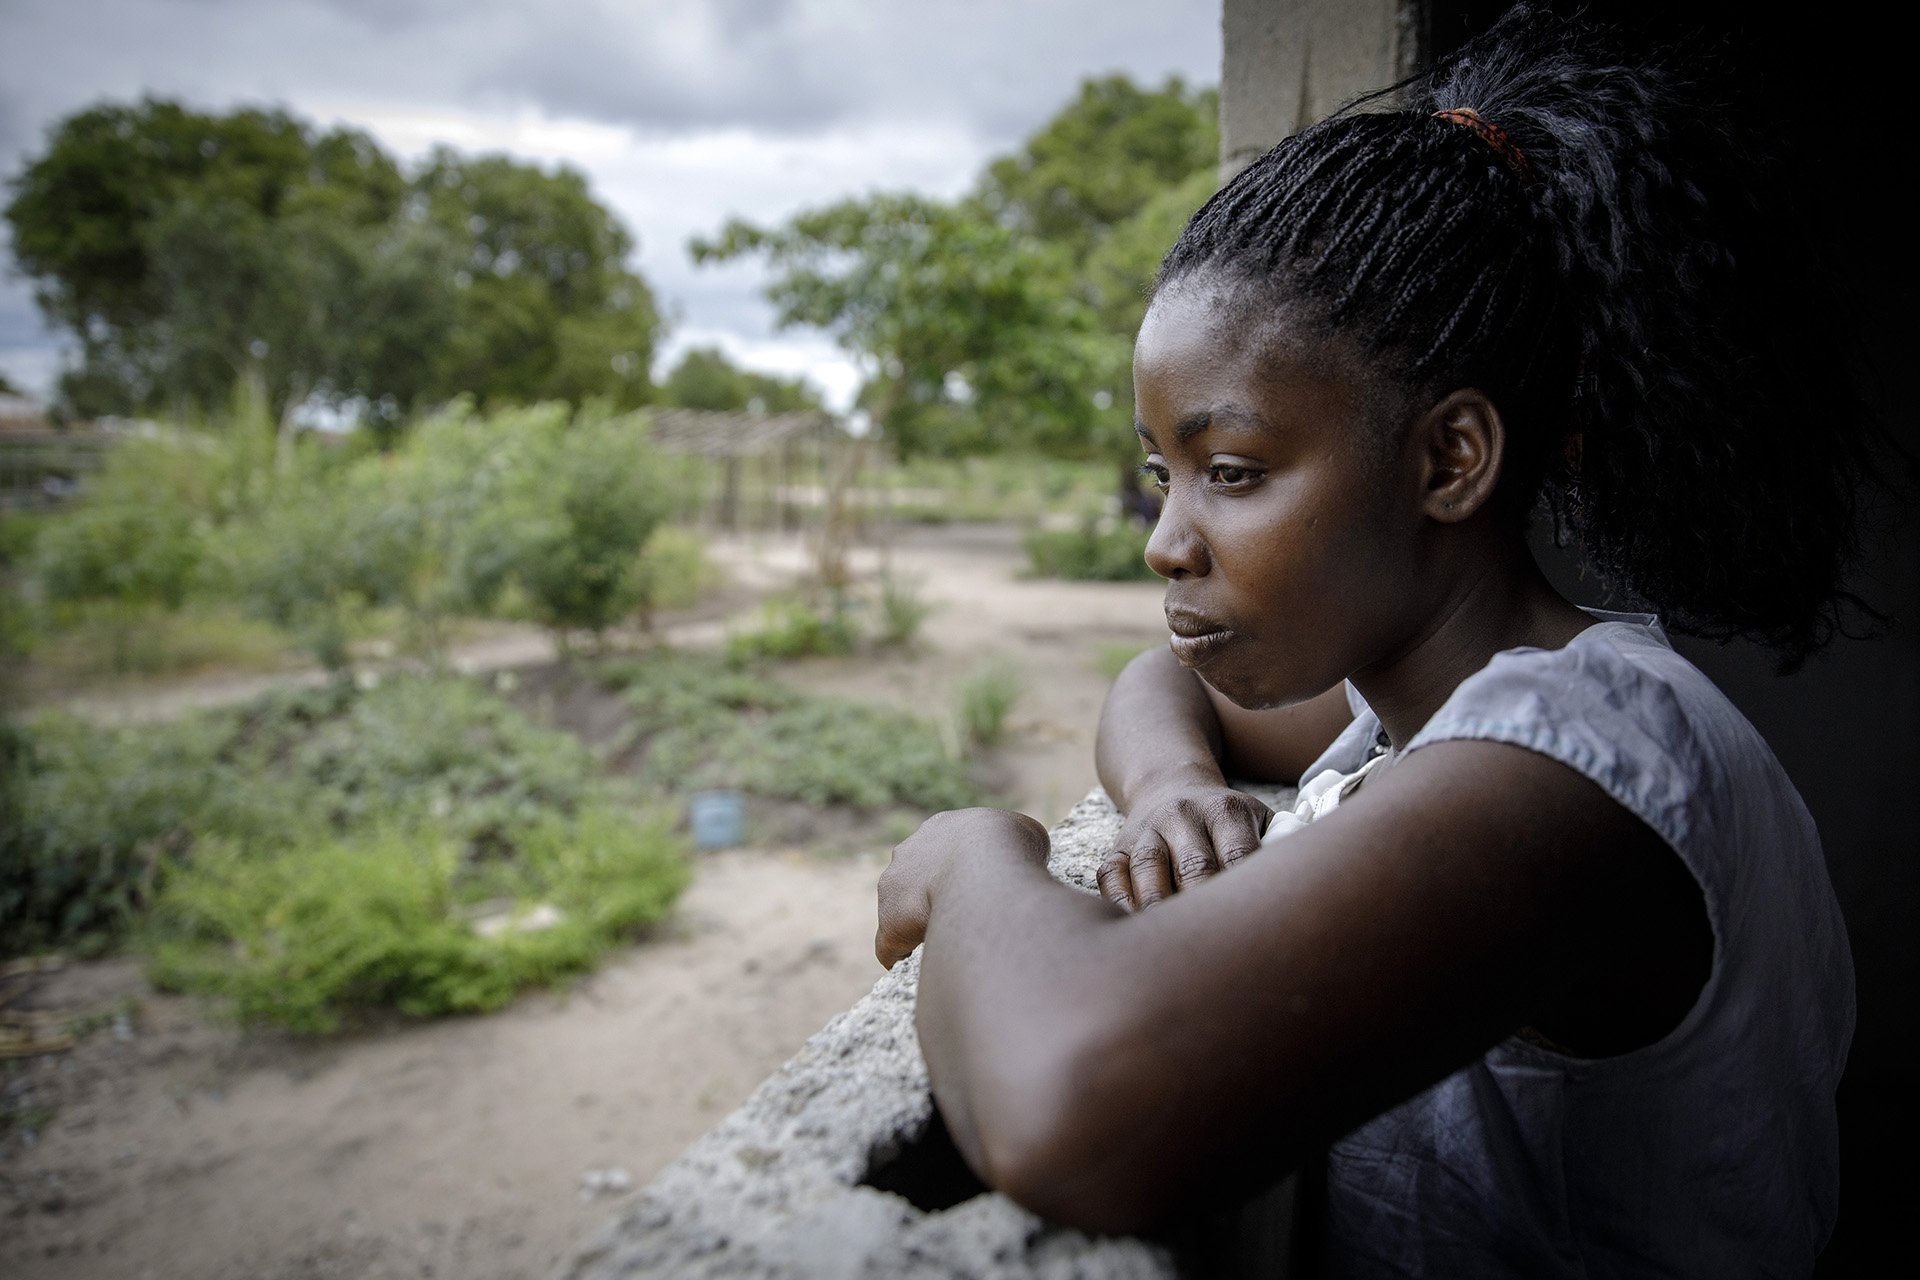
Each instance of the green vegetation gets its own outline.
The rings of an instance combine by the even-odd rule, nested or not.
[[[1149,533],[1128,523],[1085,519],[1075,529],[1034,529],[1026,535],[1025,546],[1035,576],[1102,581],[1151,581],[1156,577],[1143,558]]]
[[[880,584],[879,643],[887,647],[906,648],[913,644],[921,627],[935,607],[925,597],[918,579],[888,572],[882,575]]]
[[[540,728],[474,683],[445,677],[392,679],[364,691],[350,684],[273,695],[241,709],[135,729],[104,730],[53,717],[10,731],[9,824],[0,837],[0,931],[10,951],[55,946],[97,951],[137,932],[151,950],[159,982],[228,999],[240,1014],[304,1030],[329,1030],[357,1007],[390,1007],[416,1015],[494,1008],[523,987],[583,968],[614,942],[664,914],[687,877],[682,850],[660,819],[637,816],[574,737]],[[501,928],[476,927],[489,914]]]
[[[660,387],[663,403],[690,409],[773,413],[822,408],[818,395],[805,380],[782,378],[737,368],[714,346],[689,348]]]
[[[868,811],[901,806],[921,813],[976,804],[981,797],[967,780],[964,767],[945,750],[935,727],[908,715],[858,703],[807,696],[750,669],[711,656],[656,654],[643,661],[608,668],[607,680],[623,690],[634,712],[633,743],[644,748],[641,778],[677,789],[732,786],[769,798],[799,800],[814,805],[844,804]]]
[[[649,367],[662,320],[648,286],[627,267],[633,239],[570,168],[546,170],[498,155],[470,157],[439,147],[410,176],[364,132],[320,129],[281,111],[244,108],[216,116],[152,98],[136,104],[99,104],[64,119],[16,178],[6,212],[19,269],[31,281],[48,322],[75,337],[83,362],[61,380],[61,405],[77,415],[222,408],[239,385],[257,384],[276,430],[288,431],[291,411],[311,399],[355,408],[379,430],[394,431],[417,409],[466,393],[482,404],[599,398],[625,408],[651,399]]]
[[[689,877],[680,846],[660,819],[643,824],[609,808],[590,807],[571,820],[548,816],[519,828],[510,858],[496,854],[477,864],[442,830],[412,826],[375,830],[263,857],[228,838],[201,843],[190,865],[171,876],[155,903],[153,976],[160,986],[223,997],[240,1017],[304,1032],[334,1031],[353,1010],[385,1007],[416,1016],[487,1011],[502,1006],[522,989],[584,970],[611,945],[664,915]]]
[[[906,194],[874,194],[801,213],[777,228],[734,221],[692,246],[696,261],[764,260],[774,275],[766,293],[783,324],[821,328],[878,372],[861,392],[860,401],[902,453],[956,456],[1021,448],[1062,457],[1113,459],[1133,454],[1128,356],[1154,270],[1187,216],[1212,192],[1218,146],[1214,94],[1190,90],[1176,79],[1149,91],[1118,76],[1084,82],[1079,95],[1017,152],[990,163],[971,196],[949,203]]]
[[[693,535],[662,527],[667,505],[643,418],[591,409],[573,415],[558,404],[480,414],[462,401],[418,425],[395,450],[383,454],[338,447],[301,449],[279,468],[244,421],[116,445],[84,501],[64,513],[7,524],[6,559],[30,608],[23,644],[43,656],[47,674],[79,679],[98,671],[162,673],[227,662],[254,667],[282,665],[289,645],[304,648],[330,670],[350,666],[355,641],[394,624],[413,650],[438,661],[459,618],[498,616],[536,620],[565,641],[582,632],[594,637],[652,607],[688,604],[711,579]]]
[[[997,747],[1004,737],[1007,719],[1022,690],[1022,683],[1018,672],[1005,662],[994,661],[983,665],[964,682],[959,694],[958,721],[968,743],[984,748]]]
[[[837,596],[825,609],[798,598],[780,597],[764,602],[758,625],[728,636],[727,656],[737,664],[758,659],[784,659],[852,653],[860,637],[844,597]]]

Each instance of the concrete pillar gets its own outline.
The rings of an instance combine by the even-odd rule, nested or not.
[[[1395,83],[1415,70],[1423,53],[1425,5],[1418,0],[1223,0],[1223,61],[1221,91],[1221,179],[1225,181],[1281,139],[1326,116],[1356,95]]]

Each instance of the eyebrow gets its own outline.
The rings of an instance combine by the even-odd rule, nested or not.
[[[1223,405],[1210,410],[1192,414],[1174,424],[1174,440],[1182,443],[1208,430],[1217,423],[1223,426],[1248,426],[1265,429],[1268,425],[1267,420],[1257,412],[1232,405]],[[1153,442],[1143,423],[1136,419],[1134,426],[1136,433],[1149,444]]]

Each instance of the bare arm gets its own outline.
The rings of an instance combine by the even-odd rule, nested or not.
[[[1588,974],[1628,962],[1645,937],[1620,923],[1664,883],[1673,855],[1651,831],[1573,770],[1514,746],[1474,742],[1437,744],[1406,757],[1325,820],[1288,838],[1283,855],[1258,858],[1134,918],[1044,877],[1044,844],[1015,816],[983,811],[941,816],[898,850],[883,892],[881,958],[927,939],[917,1019],[937,1099],[962,1150],[986,1180],[1049,1218],[1100,1231],[1138,1230],[1208,1190],[1251,1191],[1303,1151],[1415,1093],[1555,1003]]]
[[[1102,783],[1128,820],[1100,877],[1103,894],[1128,909],[1148,905],[1251,854],[1271,814],[1262,803],[1227,788],[1226,773],[1249,780],[1293,782],[1353,718],[1340,687],[1295,706],[1255,713],[1235,706],[1178,663],[1170,651],[1162,647],[1139,655],[1117,678],[1103,709],[1096,746],[1096,764]]]

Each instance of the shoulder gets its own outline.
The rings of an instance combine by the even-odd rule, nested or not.
[[[1586,777],[1685,856],[1719,828],[1738,795],[1749,802],[1756,791],[1771,794],[1780,804],[1804,811],[1794,790],[1758,733],[1709,678],[1671,646],[1655,620],[1648,615],[1608,615],[1560,649],[1508,649],[1463,683],[1408,745],[1409,752],[1449,740],[1499,741],[1544,755]]]

